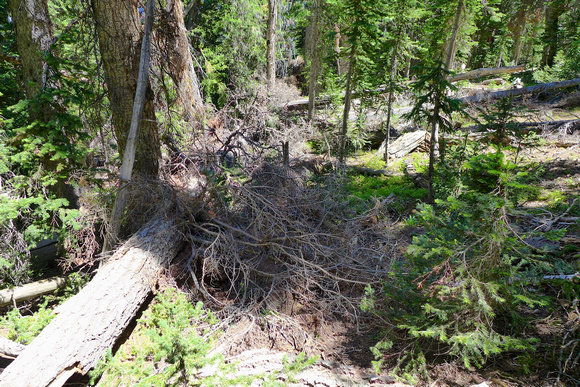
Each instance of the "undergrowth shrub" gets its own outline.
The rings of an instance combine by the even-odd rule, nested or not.
[[[88,276],[78,273],[74,273],[67,277],[66,285],[54,293],[43,297],[41,302],[29,310],[14,308],[6,312],[0,319],[0,329],[7,338],[18,343],[27,345],[50,323],[55,316],[53,309],[80,291],[80,290],[88,281]]]
[[[395,264],[390,278],[384,280],[381,289],[368,288],[362,308],[377,315],[394,326],[373,349],[377,359],[376,366],[380,368],[395,344],[408,343],[406,347],[398,352],[395,371],[399,376],[415,381],[426,376],[427,359],[436,356],[459,358],[467,369],[483,366],[489,358],[510,351],[523,353],[534,350],[535,340],[521,335],[526,320],[517,312],[526,307],[533,308],[554,306],[553,300],[541,293],[540,280],[548,273],[564,273],[572,269],[544,248],[536,248],[526,243],[526,238],[538,236],[538,231],[522,232],[513,224],[510,214],[521,195],[531,190],[522,182],[522,172],[517,172],[516,164],[506,160],[501,143],[495,146],[495,152],[470,156],[460,167],[462,172],[455,175],[455,187],[441,190],[449,195],[445,198],[436,200],[436,205],[421,204],[417,215],[407,221],[408,225],[422,227],[426,232],[415,237],[407,252],[406,260]],[[522,355],[522,367],[524,371],[529,369],[529,359]],[[551,237],[557,240],[562,234],[561,230]]]
[[[283,370],[266,375],[261,374],[250,376],[236,375],[235,364],[226,364],[221,354],[211,351],[219,334],[217,327],[217,318],[199,302],[194,305],[189,302],[185,295],[170,288],[158,294],[152,304],[138,321],[138,325],[130,340],[113,356],[110,350],[91,374],[93,385],[100,376],[99,385],[179,386],[183,385],[192,386],[248,386],[260,379],[263,386],[277,386],[286,385],[278,380],[283,373],[287,381],[292,381],[298,372],[314,363],[316,358],[308,359],[302,353],[293,362],[284,357]]]
[[[370,198],[376,198],[387,197],[393,193],[398,199],[392,207],[400,214],[426,197],[427,190],[423,188],[417,188],[413,181],[407,177],[403,176],[367,176],[359,174],[347,175],[346,189],[351,196],[349,198],[349,203],[357,208],[359,212],[363,212],[369,208],[372,204]]]

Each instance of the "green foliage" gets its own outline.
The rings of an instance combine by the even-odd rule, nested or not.
[[[260,2],[255,0],[236,0],[220,1],[215,0],[203,2],[203,21],[193,32],[193,39],[203,58],[205,75],[202,79],[202,86],[207,100],[219,108],[223,107],[228,99],[228,92],[232,93],[237,97],[245,98],[265,69],[265,37],[262,32],[265,27],[265,10]]]
[[[466,173],[459,174],[455,191],[444,200],[437,200],[435,205],[419,205],[420,211],[410,224],[424,227],[425,233],[415,236],[407,251],[407,260],[394,266],[390,279],[385,280],[381,292],[368,287],[363,309],[377,314],[398,328],[389,333],[374,351],[380,361],[383,357],[380,346],[395,342],[398,332],[411,342],[411,349],[401,352],[397,368],[401,376],[412,377],[411,369],[418,367],[414,376],[424,372],[424,351],[437,347],[437,351],[460,359],[466,368],[481,367],[490,358],[505,352],[521,352],[534,350],[534,340],[517,335],[525,321],[518,315],[519,308],[525,305],[532,308],[547,306],[550,300],[539,292],[539,281],[545,274],[569,272],[572,268],[549,255],[550,251],[534,248],[524,241],[535,233],[517,233],[508,215],[518,197],[518,192],[525,189],[519,178],[514,164],[506,160],[501,146],[497,146],[495,153],[473,155],[461,167]],[[564,233],[560,231],[546,237],[558,240]],[[386,302],[379,302],[379,293]],[[496,322],[501,316],[502,324]]]
[[[6,332],[6,337],[11,340],[26,345],[30,343],[50,322],[56,316],[53,312],[53,308],[62,303],[79,292],[82,287],[88,282],[88,277],[79,273],[75,273],[67,277],[65,286],[57,291],[53,294],[44,296],[42,301],[33,313],[23,315],[19,309],[15,308],[8,311],[4,316],[0,318],[0,329]]]
[[[47,308],[48,300],[46,300],[33,315],[22,315],[19,310],[15,308],[7,312],[0,320],[0,326],[2,329],[7,331],[6,337],[11,340],[26,345],[30,343],[50,322],[55,316],[52,312],[52,308]]]
[[[138,321],[137,342],[128,344],[114,356],[109,352],[97,367],[91,374],[93,382],[103,374],[101,383],[117,385],[121,383],[146,386],[189,385],[227,385],[236,384],[225,379],[225,375],[231,376],[232,368],[223,364],[219,355],[210,354],[211,345],[215,338],[214,326],[217,320],[214,315],[204,309],[201,301],[193,306],[182,293],[169,289],[157,295],[153,304]],[[200,379],[197,374],[200,368],[212,364],[216,365],[219,372],[214,375]]]
[[[17,69],[4,59],[0,60],[0,67],[7,68],[0,77],[8,76],[5,81],[0,82],[0,125],[3,129],[0,141],[0,225],[3,235],[0,245],[0,281],[9,286],[20,284],[32,276],[41,277],[43,273],[28,272],[27,244],[33,245],[40,240],[55,235],[64,236],[69,229],[78,228],[78,211],[70,208],[70,193],[74,188],[71,178],[82,166],[87,150],[83,142],[89,138],[85,130],[81,116],[94,98],[94,85],[89,80],[95,73],[90,61],[81,53],[83,41],[76,38],[87,25],[83,23],[71,23],[67,28],[63,26],[74,20],[79,21],[79,14],[86,15],[82,3],[63,0],[50,3],[50,10],[58,37],[48,52],[43,53],[46,64],[46,83],[38,95],[25,98],[19,90],[21,86],[14,81],[19,78]],[[18,55],[13,50],[15,46],[14,25],[9,22],[2,25],[0,32],[8,41],[8,55]],[[6,10],[4,2],[0,2],[0,14],[3,23]]]
[[[417,188],[412,181],[403,176],[368,176],[357,174],[349,175],[349,180],[346,185],[346,188],[349,192],[352,195],[365,200],[375,197],[386,197],[392,194],[402,197],[417,200],[424,198],[426,194],[426,190],[422,188]]]

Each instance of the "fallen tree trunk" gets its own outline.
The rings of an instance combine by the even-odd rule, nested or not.
[[[449,82],[457,82],[462,80],[466,80],[475,78],[485,76],[500,74],[504,74],[518,72],[526,70],[524,65],[517,65],[519,66],[514,66],[494,68],[482,68],[451,76],[448,79]]]
[[[551,129],[555,127],[560,127],[563,125],[574,126],[578,124],[580,120],[576,119],[571,120],[546,121],[530,122],[521,122],[517,123],[518,129],[527,132],[534,130],[540,131],[544,129]],[[474,132],[473,131],[479,130],[482,127],[478,125],[472,125],[461,128],[463,132],[472,132],[470,134],[483,133],[485,132]]]
[[[14,358],[18,356],[26,347],[22,344],[16,343],[0,335],[0,355],[2,356]]]
[[[107,349],[110,349],[133,318],[154,287],[161,267],[174,257],[181,244],[182,238],[174,220],[156,220],[149,223],[116,251],[107,264],[102,267],[94,278],[76,295],[54,310],[58,315],[6,369],[0,376],[0,387],[62,386],[74,372],[86,373],[97,364]]]
[[[422,130],[414,132],[406,133],[393,142],[388,149],[388,158],[400,158],[418,149],[421,151],[427,151],[429,146],[430,134],[425,131]],[[381,156],[385,153],[385,148],[381,147],[378,151],[377,154]]]
[[[481,93],[468,97],[458,99],[464,103],[475,103],[488,101],[522,95],[531,94],[538,92],[543,92],[572,87],[580,85],[580,78],[572,80],[540,84],[523,88],[501,91],[486,93]]]
[[[0,307],[13,303],[19,302],[27,299],[39,296],[43,294],[49,293],[54,291],[66,284],[66,279],[63,277],[56,277],[49,279],[43,280],[31,283],[12,289],[7,289],[0,291]]]

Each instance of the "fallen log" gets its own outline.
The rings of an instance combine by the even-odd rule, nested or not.
[[[545,92],[559,89],[568,88],[580,85],[580,78],[559,82],[545,83],[527,87],[502,91],[478,93],[478,94],[471,96],[458,99],[464,103],[476,103],[511,97],[522,95],[531,94],[539,92]]]
[[[388,152],[388,158],[400,158],[418,149],[421,151],[427,151],[428,149],[430,138],[430,134],[425,131],[420,130],[415,132],[406,133],[389,145]],[[377,152],[378,157],[382,157],[386,149],[382,146]]]
[[[569,127],[575,127],[580,121],[579,119],[575,119],[571,120],[545,121],[532,122],[534,121],[526,122],[521,122],[517,123],[517,128],[524,132],[534,131],[532,130],[540,131],[546,129],[552,129],[556,127],[561,127],[562,125],[566,125]],[[483,129],[481,125],[469,125],[471,126],[462,127],[461,130],[465,132],[469,132],[470,134],[479,133],[487,133],[485,132],[476,132]]]
[[[0,356],[8,357],[13,358],[17,357],[25,348],[25,346],[21,344],[12,341],[0,335]]]
[[[18,302],[52,292],[62,287],[66,284],[66,278],[62,277],[55,277],[53,278],[39,281],[27,284],[16,288],[1,290],[0,293],[0,307],[10,304]]]
[[[462,80],[466,80],[475,78],[485,76],[500,74],[505,74],[524,71],[526,66],[522,65],[517,65],[519,66],[514,66],[494,68],[482,68],[451,76],[448,79],[449,82],[457,82]]]
[[[349,169],[359,174],[369,176],[388,176],[389,174],[390,173],[386,170],[378,169],[374,169],[365,167],[357,166],[349,166]]]
[[[112,347],[143,304],[155,285],[161,268],[174,257],[181,244],[182,238],[175,220],[156,220],[149,223],[120,247],[89,283],[76,295],[54,310],[58,315],[22,352],[4,371],[0,376],[0,387],[19,387],[62,386],[71,375],[77,372],[85,374],[96,365],[107,349]]]

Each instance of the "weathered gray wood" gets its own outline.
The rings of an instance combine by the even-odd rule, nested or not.
[[[18,302],[52,292],[65,285],[66,281],[65,277],[56,277],[49,279],[43,280],[27,284],[19,287],[0,291],[0,306],[4,306],[16,302]]]
[[[55,310],[58,315],[4,371],[0,376],[0,387],[21,387],[62,386],[73,372],[85,373],[95,366],[106,350],[112,346],[133,318],[155,285],[162,266],[174,257],[181,243],[182,238],[174,220],[156,220],[151,222],[118,249],[108,262],[82,290]]]
[[[523,88],[486,93],[481,93],[468,97],[460,98],[461,101],[465,103],[475,103],[510,97],[554,90],[572,87],[580,85],[580,78],[572,80],[540,84]]]
[[[404,134],[391,144],[388,151],[388,158],[400,158],[418,149],[421,151],[427,151],[429,147],[430,136],[428,132],[424,131],[417,131]]]
[[[12,341],[0,335],[0,355],[7,357],[15,358],[25,349],[25,345],[20,344]]]
[[[482,68],[470,71],[452,76],[447,79],[451,82],[454,82],[471,79],[478,77],[500,74],[504,74],[525,71],[525,65],[519,65],[517,66],[513,66],[494,68]]]

